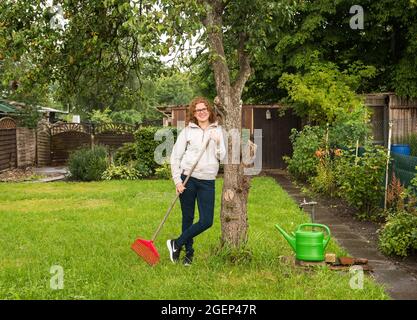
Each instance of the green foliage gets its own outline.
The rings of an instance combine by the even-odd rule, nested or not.
[[[337,183],[340,189],[340,193],[348,202],[352,206],[359,210],[359,216],[364,218],[369,217],[376,212],[381,203],[384,195],[384,187],[385,171],[387,156],[385,149],[380,146],[367,146],[362,156],[356,158],[354,150],[344,150],[340,159],[337,163],[335,171],[337,178]]]
[[[111,110],[108,108],[107,108],[102,111],[100,110],[93,110],[90,114],[90,119],[92,122],[101,123],[112,123],[112,120],[110,116]]]
[[[169,128],[149,127],[143,127],[135,132],[135,139],[137,154],[137,159],[141,159],[139,160],[154,173],[156,169],[161,165],[155,162],[155,150],[162,142],[155,139],[155,135],[158,130],[162,129],[171,131],[175,140],[177,136],[177,130],[173,128]],[[171,150],[166,150],[167,153]],[[167,154],[164,155],[167,156]]]
[[[156,83],[155,94],[155,99],[158,105],[175,105],[188,104],[192,100],[195,95],[195,89],[193,89],[190,78],[187,74],[175,73],[174,74],[167,76],[162,77],[158,79]]]
[[[169,180],[171,177],[171,169],[169,164],[168,163],[164,163],[161,167],[157,168],[156,168],[155,172],[155,176],[160,179],[164,179]]]
[[[356,121],[363,122],[367,120],[363,103],[354,91],[360,78],[358,75],[371,76],[374,68],[370,67],[352,68],[352,75],[346,71],[341,72],[335,64],[331,63],[314,63],[304,75],[284,73],[280,81],[280,85],[287,90],[290,98],[296,112],[299,116],[306,117],[311,121],[322,124],[338,122],[343,123],[349,118],[352,124]]]
[[[111,119],[113,122],[126,123],[134,125],[142,122],[142,115],[139,111],[131,109],[127,110],[125,110],[113,112],[110,114]]]
[[[302,131],[297,131],[296,129],[292,129],[290,139],[293,145],[293,154],[291,158],[287,157],[284,158],[288,165],[288,169],[291,175],[297,179],[297,180],[306,181],[317,174],[317,166],[319,162],[318,158],[315,156],[315,152],[324,145],[324,130],[317,126],[305,126]]]
[[[145,178],[150,177],[153,173],[153,171],[145,161],[150,161],[150,157],[146,156],[138,160],[138,155],[139,155],[137,142],[135,143],[126,143],[121,147],[117,150],[114,159],[115,163],[120,166],[126,166],[134,169],[138,173],[141,178]],[[143,146],[142,152],[145,152],[145,146]],[[141,137],[145,136],[143,133]]]
[[[329,142],[331,146],[346,147],[356,146],[357,141],[360,145],[364,145],[371,140],[372,131],[371,122],[369,121],[369,112],[365,106],[362,106],[348,113],[343,113],[339,114],[336,121],[329,127]]]
[[[140,159],[142,163],[148,167],[153,173],[158,166],[160,165],[155,162],[154,158],[154,154],[156,147],[162,142],[155,140],[155,133],[161,128],[155,127],[145,127],[140,129],[135,132],[135,142],[137,146],[137,159]]]
[[[129,164],[138,171],[143,178],[145,178],[150,177],[153,173],[151,169],[145,164],[140,160],[135,160],[137,161],[133,161],[130,163]]]
[[[269,84],[278,82],[283,73],[299,73],[304,74],[313,62],[311,58],[313,53],[318,52],[321,61],[335,63],[341,71],[357,63],[375,67],[375,78],[362,80],[355,91],[363,93],[392,91],[402,96],[417,97],[416,77],[417,73],[417,66],[415,56],[417,49],[417,41],[415,37],[417,26],[417,7],[414,1],[398,1],[392,0],[368,1],[362,4],[365,16],[364,30],[351,30],[349,22],[353,15],[349,13],[352,4],[351,0],[317,0],[296,2],[297,7],[294,22],[281,28],[279,36],[271,32],[266,32],[267,44],[262,53],[251,63],[256,71],[250,79],[244,101],[249,100],[253,103],[274,103],[277,99],[286,97],[286,92]]]
[[[382,252],[389,255],[407,256],[411,250],[417,250],[417,216],[402,211],[388,217],[387,223],[385,225],[379,233],[379,246]]]
[[[104,108],[106,109],[102,111],[100,110],[93,110],[90,114],[90,119],[92,122],[99,123],[108,124],[112,123],[112,120],[110,116],[111,110],[108,108]]]
[[[130,166],[124,165],[117,166],[113,164],[112,164],[103,172],[102,177],[103,180],[134,180],[142,178],[142,176],[140,172],[134,168]]]
[[[101,146],[95,146],[94,149],[86,148],[75,151],[70,155],[68,163],[68,167],[70,172],[70,176],[72,180],[89,181],[93,181],[100,180],[104,171],[106,170],[107,166],[107,152],[105,148]]]
[[[37,107],[33,106],[26,106],[20,110],[18,117],[20,126],[30,128],[32,129],[37,128],[37,125],[40,120],[42,116]]]
[[[325,156],[325,158],[321,159],[317,167],[317,173],[315,176],[311,177],[310,181],[313,191],[326,195],[328,195],[332,197],[336,195],[337,191],[337,181],[338,177],[336,175],[335,169],[335,165],[334,161],[330,160],[328,156]]]
[[[137,159],[137,145],[134,143],[124,143],[122,147],[118,148],[115,154],[114,159],[115,163],[121,165],[125,165],[132,161],[138,160]]]
[[[97,109],[103,110],[107,106],[113,109],[129,109],[133,105],[147,114],[150,106],[145,103],[142,94],[142,78],[153,80],[162,66],[162,62],[149,52],[161,47],[159,35],[151,29],[151,16],[148,21],[149,2],[135,5],[129,0],[94,1],[68,1],[60,0],[54,1],[52,6],[46,5],[44,1],[21,1],[5,0],[0,2],[0,49],[4,72],[2,80],[6,83],[16,79],[26,93],[36,93],[21,97],[20,102],[32,97],[40,104],[40,99],[51,89],[54,97],[63,104],[77,111]],[[52,21],[58,17],[66,23],[65,27],[54,27]],[[62,8],[62,17],[58,12],[58,4]]]

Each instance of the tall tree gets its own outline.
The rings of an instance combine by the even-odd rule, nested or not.
[[[214,76],[218,107],[224,118],[223,125],[228,132],[234,131],[241,132],[241,99],[246,83],[252,72],[251,59],[255,59],[265,48],[264,43],[268,34],[279,34],[280,29],[293,15],[293,1],[275,1],[249,0],[234,1],[216,0],[203,0],[189,1],[181,0],[167,1],[163,0],[158,2],[157,7],[163,10],[164,14],[163,24],[165,33],[174,37],[176,43],[181,46],[185,33],[189,34],[188,40],[198,35],[201,41],[209,51],[209,60]],[[248,226],[247,203],[250,184],[250,177],[244,174],[244,163],[233,163],[231,157],[233,153],[232,139],[228,139],[228,150],[229,158],[224,167],[224,180],[221,210],[222,244],[238,248],[246,243],[248,235]]]
[[[38,1],[26,0],[2,0],[0,4],[0,60],[4,60],[3,67],[3,78],[18,83],[18,91],[31,92],[37,86],[42,86],[47,92],[54,83],[57,99],[64,103],[77,104],[87,111],[93,109],[104,109],[108,106],[118,108],[121,100],[130,101],[132,95],[141,96],[141,79],[150,75],[160,68],[161,64],[157,56],[162,54],[158,39],[153,37],[151,27],[145,17],[149,8],[149,1],[111,0],[93,0],[89,1],[73,0]],[[155,53],[148,51],[151,45]],[[23,71],[17,74],[15,70]]]
[[[415,36],[417,28],[417,2],[413,0],[398,1],[394,0],[383,0],[379,1],[365,0],[358,3],[351,0],[315,0],[297,2],[296,13],[292,22],[282,29],[281,35],[267,32],[262,44],[267,48],[250,61],[254,71],[247,83],[242,99],[247,103],[274,103],[288,95],[287,91],[277,85],[283,73],[306,73],[313,62],[314,53],[319,53],[318,57],[322,63],[335,63],[339,69],[348,71],[352,65],[359,64],[376,67],[376,75],[371,79],[363,80],[357,89],[359,93],[394,91],[401,96],[417,97],[417,57],[413,54],[417,49],[417,42]],[[214,80],[206,75],[209,65],[206,57],[196,60],[195,67],[199,78],[203,83],[208,92],[215,89]],[[363,29],[352,29],[350,25],[351,19],[355,19],[355,14],[349,12],[355,4],[360,4],[363,10]]]
[[[268,46],[264,57],[256,62],[256,72],[249,82],[245,98],[258,102],[270,102],[286,96],[287,92],[277,86],[279,80],[283,73],[306,73],[312,63],[312,53],[319,53],[319,60],[325,63],[330,62],[336,64],[340,70],[349,70],[352,65],[359,64],[376,67],[376,76],[370,80],[362,81],[356,91],[361,93],[393,91],[402,96],[417,97],[417,58],[412,52],[417,51],[417,42],[415,38],[417,27],[417,3],[413,0],[398,1],[394,0],[383,0],[379,1],[365,0],[358,3],[351,0],[316,0],[299,2],[294,22],[285,29],[281,37],[269,38]],[[360,4],[363,10],[363,29],[351,29],[350,22],[355,15],[349,11],[355,4]]]

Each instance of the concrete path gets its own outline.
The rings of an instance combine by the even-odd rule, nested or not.
[[[34,167],[33,170],[34,173],[39,174],[46,176],[47,177],[38,180],[32,181],[30,182],[50,182],[64,180],[68,174],[69,172],[67,167],[63,166],[59,167]]]
[[[325,224],[331,229],[332,237],[354,257],[369,259],[369,264],[374,270],[372,274],[376,281],[384,285],[388,294],[394,299],[399,300],[417,300],[417,278],[413,272],[417,270],[417,264],[409,263],[407,264],[391,260],[380,253],[377,248],[377,238],[376,234],[369,234],[369,223],[365,222],[355,221],[352,216],[339,214],[337,209],[321,204],[318,200],[318,204],[315,208],[315,222]],[[284,172],[274,171],[276,172],[266,172],[265,174],[274,178],[289,195],[298,203],[304,200],[311,201],[306,195],[302,194],[301,190],[290,181]],[[361,229],[368,230],[368,234],[360,232],[360,224],[367,227]],[[375,231],[377,229],[374,225]],[[308,209],[304,209],[308,212]]]

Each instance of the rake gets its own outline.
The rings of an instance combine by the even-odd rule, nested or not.
[[[139,238],[135,240],[131,247],[134,251],[150,265],[153,266],[159,262],[160,256],[154,244],[155,239],[159,233],[172,210],[180,194],[178,193],[172,202],[165,215],[154,234],[151,240],[147,240]],[[207,147],[211,139],[209,138],[205,143],[196,161],[192,167],[188,175],[182,184],[185,186],[198,163]]]

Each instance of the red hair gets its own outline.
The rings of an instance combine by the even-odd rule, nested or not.
[[[194,115],[196,107],[197,104],[202,103],[206,106],[210,114],[209,118],[209,122],[212,123],[216,121],[217,121],[217,117],[213,109],[213,108],[207,99],[203,97],[196,97],[190,102],[188,110],[188,114],[187,119],[188,117],[188,122],[192,122],[198,125],[198,121]]]

